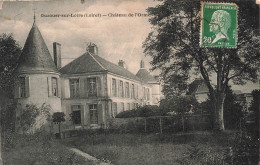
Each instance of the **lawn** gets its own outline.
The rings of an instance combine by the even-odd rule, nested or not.
[[[86,161],[83,157],[75,155],[72,151],[69,150],[58,142],[47,135],[40,133],[42,134],[28,135],[20,135],[10,134],[6,135],[6,138],[4,146],[2,155],[3,159],[3,163],[7,165],[74,165],[72,164],[79,165],[94,165],[95,163],[90,161]]]
[[[218,133],[206,132],[197,132],[173,134],[162,135],[156,134],[126,134],[104,133],[99,133],[91,132],[80,137],[67,138],[61,141],[64,145],[77,148],[99,159],[108,160],[117,165],[156,165],[161,164],[165,165],[192,164],[222,164],[228,151],[228,149],[234,142],[235,133],[233,132]]]

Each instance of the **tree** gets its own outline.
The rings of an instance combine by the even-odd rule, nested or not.
[[[4,91],[11,97],[13,93],[12,91],[13,87],[13,72],[15,69],[16,68],[20,53],[21,53],[21,48],[16,40],[14,39],[12,34],[7,34],[3,33],[5,34],[0,35],[0,80],[0,89]]]
[[[53,121],[56,125],[57,123],[59,127],[59,136],[61,136],[61,129],[60,125],[61,127],[61,122],[64,122],[65,121],[65,117],[64,119],[65,115],[64,112],[57,112],[53,113],[52,119],[53,117]]]
[[[19,56],[21,52],[21,48],[18,44],[13,38],[12,34],[3,34],[1,35],[0,36],[0,82],[0,91],[5,91],[7,97],[11,98],[13,93],[12,90],[13,82],[12,73],[17,65],[17,63]],[[0,134],[0,145],[1,143],[2,129],[2,125],[1,123]],[[0,165],[2,165],[1,149],[1,145],[0,146]],[[1,108],[0,109],[3,108],[1,104]]]
[[[198,103],[195,97],[191,95],[177,95],[168,100],[169,106],[171,109],[171,111],[175,112],[177,115],[181,117],[183,130],[184,132],[185,128],[184,122],[185,114],[186,114],[192,111],[193,113],[198,104]]]
[[[191,75],[195,73],[201,75],[209,90],[209,97],[213,104],[214,114],[214,130],[224,130],[223,108],[225,97],[225,91],[230,81],[236,84],[244,84],[248,81],[256,82],[257,78],[257,70],[260,65],[260,56],[259,49],[260,44],[259,39],[254,32],[257,26],[256,21],[258,7],[254,1],[235,1],[239,8],[238,23],[239,21],[237,48],[233,49],[217,48],[203,48],[199,46],[200,18],[200,2],[198,1],[185,0],[181,1],[175,0],[161,0],[161,4],[154,7],[148,8],[148,12],[151,17],[149,20],[153,27],[147,38],[143,44],[145,54],[150,56],[154,59],[151,62],[153,69],[160,69],[165,84],[172,80],[172,77],[178,76],[178,84],[182,83],[185,84],[192,78]]]
[[[226,97],[224,103],[224,120],[226,127],[226,128],[231,129],[238,129],[242,126],[241,125],[243,114],[243,106],[238,102],[237,101],[237,97],[239,97],[235,94],[233,92],[230,86],[228,86],[226,90]]]

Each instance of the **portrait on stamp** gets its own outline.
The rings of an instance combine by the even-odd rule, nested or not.
[[[212,47],[225,47],[234,48],[236,47],[237,37],[237,12],[238,8],[235,4],[225,3],[202,3],[202,8],[201,27],[200,42],[200,46],[207,47],[207,46]]]

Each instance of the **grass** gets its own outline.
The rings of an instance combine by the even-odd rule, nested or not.
[[[209,132],[200,132],[173,134],[162,135],[156,134],[111,134],[93,133],[93,132],[86,135],[79,137],[70,138],[62,140],[62,143],[69,146],[77,148],[91,155],[104,160],[108,160],[117,165],[147,165],[156,165],[161,164],[165,165],[170,164],[219,164],[223,162],[225,153],[229,146],[231,146],[234,141],[235,134],[232,132],[217,134]]]
[[[79,165],[87,164],[91,165],[96,163],[94,163],[86,160],[80,156],[75,155],[72,151],[68,150],[67,148],[51,138],[45,135],[46,134],[27,135],[7,134],[5,139],[5,143],[4,143],[2,156],[3,158],[3,163],[9,165],[74,165],[72,164]]]

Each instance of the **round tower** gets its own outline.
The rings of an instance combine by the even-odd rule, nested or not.
[[[20,108],[24,108],[28,104],[33,104],[39,107],[43,104],[50,105],[52,112],[57,112],[61,111],[61,91],[60,74],[55,64],[40,32],[37,26],[35,20],[30,31],[18,61],[18,66],[16,70],[15,90],[15,98]]]

